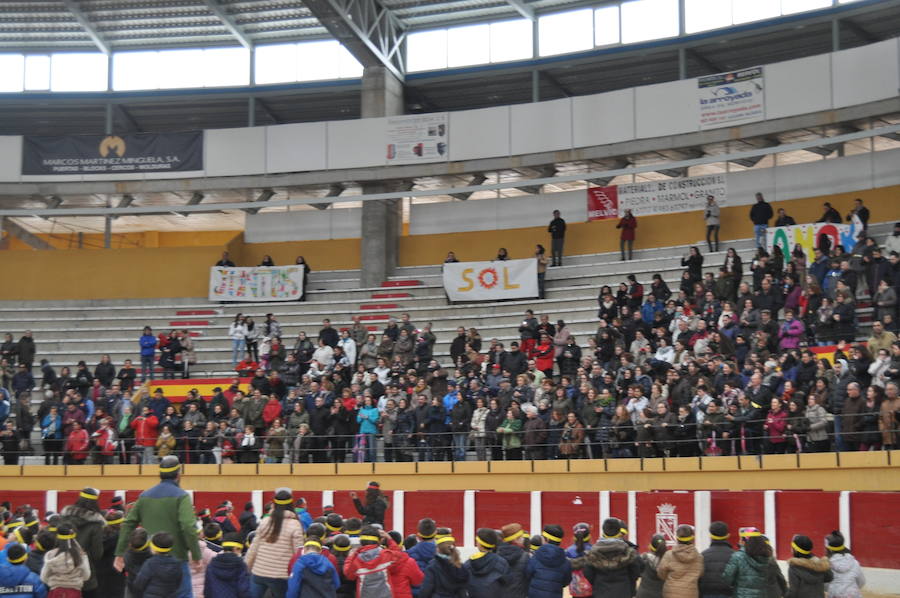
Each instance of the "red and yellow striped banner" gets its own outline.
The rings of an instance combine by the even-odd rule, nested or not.
[[[164,395],[170,402],[177,403],[184,402],[189,392],[196,389],[202,397],[208,401],[214,394],[214,388],[220,388],[225,391],[233,384],[237,384],[241,391],[248,392],[251,378],[235,378],[203,378],[147,381],[144,386],[151,395],[158,389],[162,390]],[[135,396],[141,396],[137,392]]]

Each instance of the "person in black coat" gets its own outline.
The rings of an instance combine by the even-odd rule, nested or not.
[[[703,257],[698,247],[696,246],[691,246],[687,257],[681,259],[681,263],[682,267],[686,268],[689,273],[690,287],[692,288],[694,282],[702,281],[702,273]]]
[[[462,566],[455,540],[452,536],[444,536],[436,540],[437,547],[435,556],[424,572],[424,579],[418,593],[418,598],[465,598],[470,575],[469,570]]]
[[[469,598],[495,598],[501,590],[505,583],[509,572],[509,564],[505,559],[497,555],[496,551],[499,540],[497,532],[487,528],[481,528],[476,531],[476,542],[478,550],[463,567],[469,571],[469,579],[467,589]]]
[[[591,550],[588,554],[573,561],[573,567],[581,569],[585,577],[592,585],[594,598],[632,598],[635,594],[635,586],[643,568],[638,552],[619,537],[622,525],[618,519],[610,518],[603,522],[602,529],[603,537],[593,545]]]
[[[152,536],[150,545],[153,555],[141,567],[133,586],[144,598],[170,598],[176,595],[181,584],[182,578],[182,564],[168,554],[174,544],[174,537],[167,532],[158,532]]]
[[[368,484],[366,492],[366,502],[364,506],[354,491],[350,495],[353,500],[354,505],[359,514],[363,516],[363,524],[376,524],[384,526],[384,522],[385,512],[389,506],[389,501],[380,490],[380,483],[373,481]]]
[[[729,532],[727,524],[719,520],[710,524],[709,530],[711,542],[709,548],[702,552],[704,568],[703,573],[699,581],[700,596],[729,596],[733,593],[731,586],[723,578],[724,570],[734,551],[729,541]]]
[[[526,595],[528,588],[526,576],[526,569],[531,553],[524,548],[526,535],[520,524],[512,523],[501,528],[502,542],[497,548],[497,554],[508,563],[508,572],[497,594],[497,598],[521,598]]]
[[[106,524],[102,531],[102,539],[103,553],[97,564],[97,589],[95,595],[103,597],[119,597],[124,595],[126,579],[125,575],[114,568],[113,563],[121,524],[124,520],[124,512],[117,510],[108,510],[105,516]]]
[[[526,578],[528,582],[528,598],[562,598],[563,589],[572,581],[572,566],[566,556],[565,552],[560,546],[564,536],[563,529],[557,525],[548,525],[544,527],[541,535],[545,541],[534,553],[526,566]]]
[[[243,542],[237,534],[224,536],[222,551],[210,560],[205,572],[204,595],[219,598],[251,598],[250,575],[246,565],[241,557]]]

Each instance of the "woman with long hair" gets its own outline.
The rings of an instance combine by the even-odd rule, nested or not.
[[[657,573],[657,569],[662,558],[668,549],[665,537],[660,534],[654,534],[651,538],[648,548],[648,552],[641,555],[641,559],[643,564],[643,568],[639,587],[635,598],[662,598],[664,581],[659,578]]]
[[[360,500],[356,492],[351,492],[350,496],[353,500],[356,510],[363,518],[363,524],[376,524],[384,526],[384,519],[385,513],[390,504],[388,498],[381,492],[379,482],[371,481],[367,486],[365,497],[365,505]]]
[[[289,573],[289,565],[294,553],[305,544],[302,526],[293,509],[292,491],[288,488],[277,488],[267,516],[260,523],[253,541],[245,557],[245,562],[251,573],[251,585],[255,598],[261,598],[268,591],[273,598],[285,598]]]
[[[306,260],[304,256],[298,256],[295,261],[295,264],[302,266],[303,272],[303,276],[302,293],[299,301],[307,301],[307,294],[306,290],[310,272],[311,272],[311,268]]]
[[[77,534],[75,530],[71,525],[65,523],[59,525],[57,531],[57,546],[44,556],[44,562],[41,572],[41,581],[49,588],[48,598],[88,595],[81,592],[93,578],[88,558],[76,540]],[[93,586],[97,587],[95,579]]]
[[[64,507],[60,512],[61,520],[58,529],[59,549],[64,552],[70,552],[71,544],[66,544],[63,535],[76,535],[79,541],[76,545],[86,555],[89,566],[89,573],[80,587],[85,596],[93,596],[94,591],[97,587],[97,569],[103,555],[103,531],[106,521],[99,508],[100,491],[89,487],[81,490],[77,501],[72,505]],[[67,527],[71,531],[67,534],[62,534],[63,527]]]
[[[735,596],[761,598],[766,597],[772,550],[762,535],[747,537],[743,550],[735,551],[724,570],[723,577],[733,588]]]
[[[466,587],[469,581],[469,570],[463,567],[460,555],[457,549],[455,539],[451,536],[444,536],[436,539],[435,557],[426,568],[423,582],[419,589],[418,598],[455,598],[466,595]]]
[[[238,313],[229,327],[228,335],[232,340],[232,368],[238,363],[245,352],[247,328],[243,314]]]

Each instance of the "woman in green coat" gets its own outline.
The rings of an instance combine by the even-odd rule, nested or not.
[[[732,555],[723,572],[723,577],[732,587],[734,591],[733,598],[767,598],[767,584],[769,565],[772,554],[771,548],[767,544],[762,536],[750,536],[747,540],[743,549],[737,551]]]
[[[522,427],[522,421],[516,417],[512,409],[508,409],[505,421],[496,430],[497,434],[502,437],[502,443],[505,453],[505,460],[522,460],[522,442],[520,434]]]

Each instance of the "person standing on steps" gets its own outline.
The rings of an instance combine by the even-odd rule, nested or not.
[[[762,193],[756,192],[756,202],[751,208],[749,216],[754,228],[754,237],[756,246],[765,248],[766,243],[766,233],[768,224],[774,214],[770,204],[766,202]]]
[[[705,209],[704,218],[706,226],[706,240],[709,252],[717,252],[719,247],[720,213],[720,208],[713,195],[708,195]]]
[[[620,220],[616,227],[621,229],[620,240],[621,261],[626,261],[626,244],[627,246],[627,261],[632,259],[633,246],[635,238],[635,230],[637,227],[637,222],[630,209],[626,209],[624,215]]]
[[[549,224],[548,231],[551,235],[551,259],[552,257],[551,267],[562,266],[562,259],[566,229],[566,222],[561,217],[559,210],[553,210],[553,218]]]

